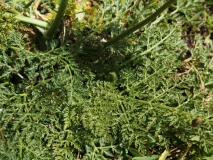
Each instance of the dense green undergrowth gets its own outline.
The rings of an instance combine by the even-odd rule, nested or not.
[[[131,159],[135,160],[174,159],[212,159],[213,154],[212,115],[213,103],[212,99],[213,73],[213,56],[212,43],[213,21],[212,2],[201,0],[178,0],[168,10],[164,12],[155,20],[119,42],[108,47],[103,46],[104,41],[108,41],[123,31],[146,18],[166,2],[165,0],[157,1],[106,0],[94,2],[86,5],[87,12],[81,17],[84,12],[79,12],[75,15],[73,9],[80,11],[82,6],[75,3],[69,2],[63,21],[53,39],[45,42],[47,47],[45,51],[41,50],[41,33],[31,25],[17,22],[11,17],[4,17],[5,8],[1,7],[0,22],[0,105],[1,109],[0,116],[0,159],[23,160],[42,159],[47,160],[86,159],[90,160],[109,159]],[[30,1],[8,1],[9,5],[24,13],[29,12]],[[40,7],[40,12],[44,14],[48,10],[43,5],[52,6],[58,1],[44,1]]]

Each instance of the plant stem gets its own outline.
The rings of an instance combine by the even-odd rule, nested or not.
[[[3,14],[7,17],[12,16],[14,16],[15,19],[20,21],[35,25],[43,28],[48,28],[49,26],[50,25],[46,22],[40,20],[34,19],[24,16],[18,11],[14,8],[12,8],[7,4],[2,1],[3,0],[0,0],[0,6],[3,6],[7,11],[7,12]],[[11,13],[8,13],[9,12]]]
[[[18,14],[14,16],[14,14],[10,13],[4,13],[4,16],[7,17],[14,17],[15,19],[20,21],[23,22],[30,24],[31,24],[44,28],[48,28],[49,26],[49,24],[47,22],[31,18],[21,15],[23,14]]]
[[[135,31],[139,29],[150,22],[151,21],[152,21],[158,16],[173,3],[177,0],[168,0],[167,2],[154,13],[141,22],[137,24],[136,25],[131,27],[122,33],[108,41],[109,42],[104,43],[104,47],[110,46],[111,45],[115,43],[129,35]]]
[[[24,22],[38,26],[44,28],[48,28],[49,26],[49,24],[47,22],[35,19],[30,18],[22,15],[16,15],[15,18],[16,19],[21,21]]]
[[[55,33],[58,28],[59,25],[64,14],[66,7],[68,3],[68,0],[61,0],[61,2],[56,16],[54,21],[50,27],[46,32],[44,35],[45,39],[51,39]]]

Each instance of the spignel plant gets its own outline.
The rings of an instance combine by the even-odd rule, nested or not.
[[[33,159],[56,160],[80,159],[97,160],[101,159],[132,160],[146,160],[187,159],[194,160],[211,159],[213,154],[212,117],[212,88],[213,84],[212,63],[213,59],[212,52],[212,2],[201,0],[148,0],[116,0],[92,1],[44,0],[26,1],[18,0],[4,1],[0,0],[0,118],[0,159],[23,160]]]

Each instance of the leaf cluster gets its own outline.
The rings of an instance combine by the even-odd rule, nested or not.
[[[212,144],[212,78],[212,48],[207,46],[204,42],[212,46],[212,37],[198,35],[198,29],[191,29],[194,35],[190,42],[190,48],[185,42],[189,40],[190,32],[186,29],[189,25],[193,26],[203,20],[198,21],[203,14],[205,8],[200,4],[204,1],[179,1],[149,25],[134,33],[119,43],[105,49],[99,42],[104,39],[108,40],[127,28],[124,23],[130,26],[142,20],[164,3],[154,0],[149,2],[143,1],[115,1],[107,0],[97,3],[95,12],[100,13],[99,17],[88,15],[88,19],[73,22],[74,28],[64,27],[64,40],[59,42],[56,38],[49,42],[49,50],[44,52],[37,50],[28,50],[23,39],[23,33],[10,31],[12,36],[8,36],[0,50],[0,104],[1,108],[0,117],[0,156],[4,159],[56,159],[60,160],[69,159],[132,159],[153,157],[155,159],[164,156],[165,150],[169,152],[167,158],[177,158],[200,159],[206,156],[211,156]],[[201,11],[198,18],[194,16],[198,9]],[[69,36],[73,36],[75,41],[71,41]],[[87,23],[84,28],[83,23]]]

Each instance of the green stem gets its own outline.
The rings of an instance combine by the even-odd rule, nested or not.
[[[10,13],[6,13],[3,15],[7,16],[11,16],[15,15],[15,19],[19,20],[20,21],[35,25],[40,27],[47,28],[49,27],[49,24],[46,22],[40,20],[34,19],[24,16],[18,11],[14,8],[12,8],[7,4],[3,2],[5,1],[0,0],[0,5],[4,7],[7,11],[7,12],[11,12]]]
[[[47,22],[35,19],[30,18],[22,15],[16,15],[15,18],[16,19],[21,21],[24,22],[35,25],[40,27],[47,28],[49,27],[49,24]]]
[[[129,35],[135,31],[139,29],[150,22],[151,21],[152,21],[158,16],[165,10],[173,3],[177,0],[168,0],[167,2],[154,13],[147,18],[141,22],[137,24],[136,25],[131,27],[122,33],[108,41],[109,42],[104,43],[104,47],[110,46],[111,45],[115,43]]]
[[[3,14],[7,17],[12,16],[14,16],[14,18],[17,20],[19,20],[19,21],[31,24],[44,28],[48,28],[49,26],[49,24],[47,22],[31,18],[24,16],[20,14],[16,15],[15,16],[13,14],[11,13],[5,13]]]
[[[51,39],[55,33],[58,28],[59,25],[64,14],[66,7],[68,3],[68,0],[61,0],[61,2],[56,16],[54,21],[51,26],[46,32],[44,35],[45,38],[47,39]]]

